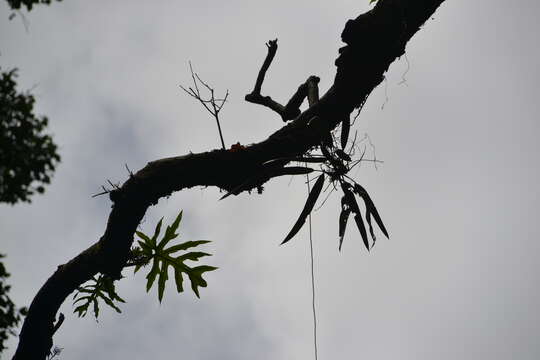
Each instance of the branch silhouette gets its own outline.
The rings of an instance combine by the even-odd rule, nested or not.
[[[406,44],[444,0],[379,0],[373,9],[346,23],[341,38],[346,45],[340,49],[340,54],[336,61],[337,71],[333,84],[319,100],[263,141],[234,151],[224,149],[161,159],[150,162],[144,168],[133,174],[121,187],[110,194],[113,204],[104,233],[98,241],[65,264],[60,265],[35,296],[23,325],[14,359],[45,359],[51,348],[56,313],[68,295],[99,272],[117,280],[128,259],[134,234],[148,207],[157,204],[159,199],[179,190],[196,186],[216,186],[229,192],[262,171],[266,162],[276,159],[300,157],[313,147],[319,145],[327,135],[332,130],[356,108],[360,107],[371,92],[383,79],[384,74],[395,59],[404,54]],[[255,86],[254,97],[260,96],[260,87]],[[302,100],[308,95],[306,90],[299,90]],[[288,119],[288,113],[281,109],[278,114]],[[270,181],[271,177],[260,181]]]

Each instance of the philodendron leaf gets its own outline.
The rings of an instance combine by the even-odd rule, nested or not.
[[[307,200],[303,209],[301,213],[293,227],[281,244],[283,244],[287,242],[296,235],[303,225],[306,219],[311,212],[321,192],[325,179],[322,173],[317,179],[311,191],[308,196]]]
[[[162,239],[158,242],[156,234],[159,234],[159,230],[161,226],[161,219],[157,226],[154,236],[150,238],[142,233],[142,237],[138,232],[137,235],[142,239],[139,243],[145,257],[143,261],[149,262],[152,261],[152,268],[146,277],[147,281],[146,288],[148,292],[151,289],[157,278],[158,290],[158,301],[162,302],[167,282],[169,278],[168,270],[171,266],[174,272],[174,276],[177,292],[183,292],[183,274],[187,275],[191,283],[192,288],[197,297],[201,296],[197,288],[206,286],[206,282],[202,277],[202,273],[217,269],[217,268],[205,265],[191,268],[186,262],[189,261],[197,261],[201,258],[207,256],[212,256],[209,253],[197,251],[193,252],[188,252],[187,250],[210,242],[206,240],[189,241],[167,247],[171,240],[175,239],[178,235],[177,231],[181,221],[182,215],[181,211],[172,224],[167,227]],[[186,251],[184,254],[178,255],[178,251]]]
[[[93,277],[87,285],[80,287],[73,297],[73,305],[80,303],[73,311],[80,317],[85,317],[91,304],[94,315],[97,321],[100,311],[99,304],[99,300],[103,301],[109,306],[119,313],[121,312],[120,308],[113,301],[125,302],[116,292],[113,280],[109,277],[101,274],[101,275]],[[82,296],[81,294],[86,294]]]

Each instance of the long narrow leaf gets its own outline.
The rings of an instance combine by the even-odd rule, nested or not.
[[[342,150],[340,149],[336,149],[335,152],[336,155],[342,160],[349,162],[352,160],[350,156]]]
[[[279,166],[283,166],[290,162],[311,163],[322,163],[326,161],[327,160],[323,157],[319,156],[302,156],[298,157],[290,157],[274,159],[263,163],[263,166],[271,166],[275,167]]]
[[[222,200],[226,198],[231,195],[237,195],[241,192],[245,190],[253,188],[261,179],[259,174],[256,176],[251,178],[242,183],[231,190],[224,195],[218,200]]]
[[[354,218],[362,238],[363,242],[369,252],[369,248],[370,249],[366,230],[362,218],[361,212],[353,193],[350,189],[350,185],[346,182],[342,182],[341,185],[343,191],[345,200],[354,214],[356,214]]]
[[[325,178],[323,173],[316,181],[311,191],[308,196],[307,200],[303,209],[299,217],[291,230],[281,244],[288,242],[291,238],[295,236],[304,224],[306,219],[311,212],[322,190]]]
[[[363,242],[365,246],[368,251],[370,250],[367,234],[362,218],[360,213],[356,214],[355,214],[354,218],[358,228],[361,234]]]
[[[156,227],[154,234],[150,240],[151,245],[154,246],[156,245],[156,242],[158,237],[160,233],[161,228],[163,219],[163,217],[162,217],[157,224]]]
[[[342,121],[341,136],[340,141],[341,139],[341,147],[344,151],[347,144],[350,130],[350,118],[348,114]]]
[[[339,222],[339,251],[341,251],[342,244],[343,242],[347,224],[349,216],[351,211],[346,202],[345,198],[343,196],[342,201],[342,208],[340,213]]]
[[[174,268],[175,280],[177,291],[179,293],[183,292],[183,280],[182,273],[179,268]]]
[[[190,252],[180,256],[175,260],[183,261],[182,262],[186,260],[194,261],[198,261],[201,257],[210,256],[211,256],[211,254],[203,252]]]
[[[375,206],[367,191],[359,184],[354,184],[354,191],[361,197],[362,197],[365,203],[367,212],[371,214],[374,218],[377,224],[385,236],[389,239],[389,235]]]
[[[180,211],[178,215],[174,221],[171,225],[167,227],[167,232],[173,233],[177,230],[182,219],[183,213],[183,211]]]
[[[165,253],[170,254],[182,250],[187,250],[187,249],[208,243],[212,242],[208,240],[198,240],[196,241],[188,241],[177,245],[171,246],[171,247],[164,250]]]
[[[146,291],[148,292],[151,288],[154,282],[156,277],[159,273],[159,263],[157,259],[154,259],[151,270],[146,277],[147,281]]]
[[[162,264],[161,270],[159,275],[158,284],[158,299],[161,304],[163,297],[164,294],[166,281],[168,280],[168,263],[164,261]]]
[[[134,232],[147,243],[150,243],[151,241],[149,237],[145,234],[142,232],[138,231]]]
[[[376,238],[372,224],[371,219],[371,214],[368,210],[366,213],[366,220],[369,226],[369,230],[373,243],[371,247],[373,248],[375,245],[377,239]]]
[[[291,166],[289,167],[279,168],[268,172],[268,178],[272,178],[285,175],[299,175],[308,174],[314,171],[312,168],[303,167],[297,166]]]

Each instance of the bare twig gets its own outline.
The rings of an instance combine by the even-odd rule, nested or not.
[[[223,98],[215,98],[215,90],[204,81],[200,77],[192,68],[191,62],[189,62],[190,70],[194,88],[190,87],[186,89],[183,85],[179,85],[182,90],[192,97],[199,101],[210,114],[215,118],[221,143],[223,149],[225,150],[226,148],[219,119],[219,113],[227,100],[229,93],[228,89]],[[199,87],[199,83],[203,85],[207,89],[211,96],[207,99],[204,99],[200,91]]]

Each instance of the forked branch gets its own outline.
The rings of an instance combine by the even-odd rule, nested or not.
[[[187,89],[181,85],[179,85],[187,94],[199,101],[210,114],[215,118],[217,125],[219,135],[222,146],[222,149],[226,149],[219,118],[219,113],[227,100],[229,93],[228,89],[223,98],[215,98],[215,90],[200,78],[198,74],[194,72],[190,61],[189,63],[190,70],[193,83],[193,87],[188,87]],[[199,83],[207,89],[211,97],[205,100],[201,94],[198,84]]]
[[[308,95],[308,90],[309,84],[316,84],[319,82],[319,78],[315,76],[310,76],[305,83],[301,84],[285,106],[282,105],[274,100],[269,96],[265,96],[261,95],[261,89],[267,71],[277,51],[277,39],[273,40],[269,40],[266,44],[268,50],[267,55],[259,72],[256,81],[253,91],[245,96],[245,100],[249,102],[267,107],[279,114],[284,122],[295,119],[301,113],[300,108],[301,104]]]

